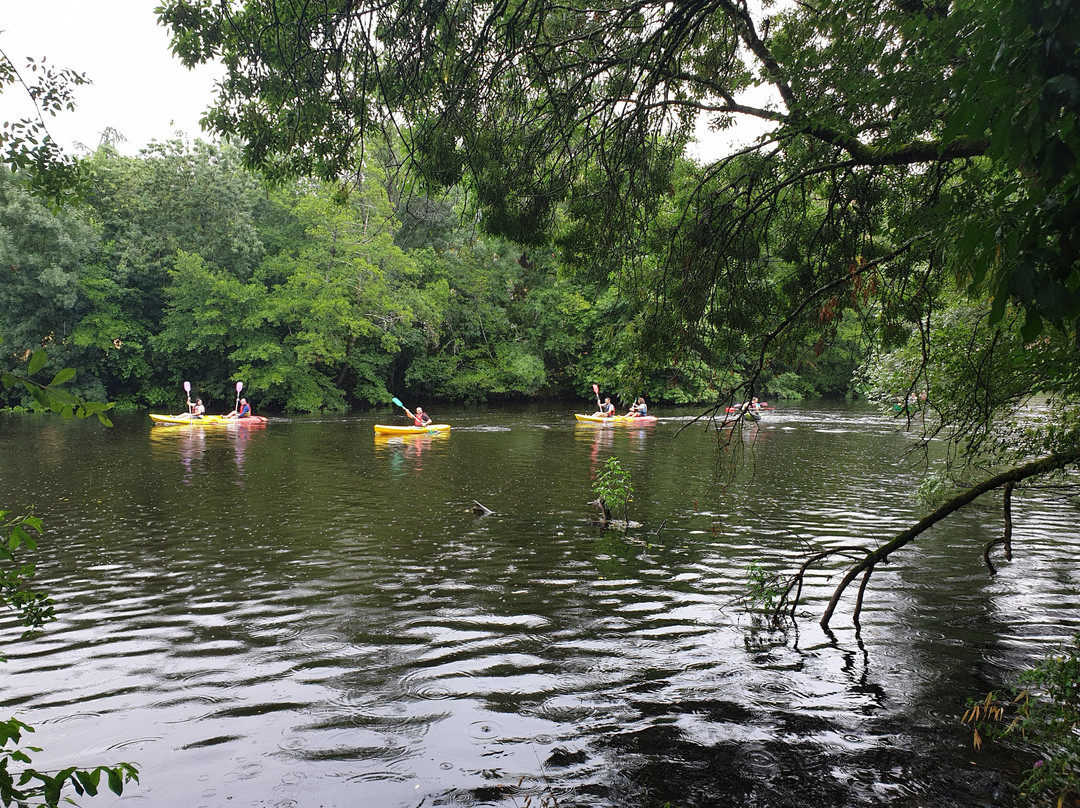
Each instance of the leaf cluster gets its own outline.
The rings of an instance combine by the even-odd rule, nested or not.
[[[106,413],[112,408],[114,404],[89,401],[85,401],[64,389],[62,385],[74,378],[77,370],[69,367],[58,370],[47,384],[32,378],[44,369],[49,359],[48,353],[42,348],[30,354],[26,364],[25,375],[12,372],[0,372],[0,385],[9,390],[19,385],[31,395],[36,403],[44,410],[50,410],[66,418],[84,418],[95,416],[104,426],[113,426]]]
[[[127,783],[138,782],[138,770],[130,763],[120,763],[113,766],[99,766],[89,769],[67,767],[53,773],[33,769],[31,754],[42,751],[37,747],[19,747],[23,734],[33,732],[33,727],[13,718],[0,721],[0,805],[23,808],[32,804],[52,808],[70,800],[64,797],[64,790],[70,787],[78,796],[98,796],[103,784],[114,794],[121,796]],[[10,764],[17,764],[22,767],[17,769]]]
[[[29,636],[54,617],[53,601],[44,593],[30,590],[27,585],[35,570],[34,564],[19,561],[22,554],[33,551],[38,547],[34,535],[43,533],[41,519],[30,514],[17,515],[5,510],[0,510],[0,604],[17,612],[26,630],[23,637]]]
[[[617,457],[611,456],[606,460],[593,485],[593,491],[596,496],[605,503],[610,510],[622,512],[624,521],[627,519],[627,509],[634,492],[631,474],[627,470],[623,469]]]
[[[45,119],[75,108],[74,94],[76,87],[90,82],[85,75],[74,70],[54,68],[44,60],[28,59],[21,70],[4,51],[0,50],[0,94],[12,87],[21,88],[32,108],[34,114],[20,119],[4,121],[0,130],[0,163],[24,176],[30,188],[38,195],[53,205],[58,205],[75,199],[83,175],[78,160],[65,154],[49,133]]]
[[[1019,688],[1008,691],[992,691],[982,700],[970,703],[962,718],[963,723],[972,725],[974,748],[981,749],[986,738],[1005,741],[1015,740],[1036,753],[1039,758],[1027,773],[1022,786],[1033,798],[1051,796],[1059,807],[1080,798],[1080,634],[1066,646],[1021,675]]]

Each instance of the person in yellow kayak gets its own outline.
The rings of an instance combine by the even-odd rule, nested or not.
[[[599,405],[599,410],[593,415],[606,418],[613,417],[615,408],[611,401],[610,397],[605,397],[604,402]]]
[[[415,427],[424,427],[433,422],[431,418],[420,406],[417,406],[415,412],[410,412],[407,407],[403,409],[413,418]]]
[[[205,413],[205,407],[202,401],[199,397],[193,405],[188,399],[188,413],[176,416],[180,418],[186,417],[191,419],[202,418]]]
[[[628,411],[628,416],[633,417],[643,417],[647,416],[647,405],[643,397],[639,397],[635,403],[631,405]]]

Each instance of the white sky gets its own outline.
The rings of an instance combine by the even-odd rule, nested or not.
[[[158,24],[153,10],[160,0],[0,0],[0,47],[22,72],[27,58],[45,59],[56,68],[70,68],[86,74],[93,83],[75,89],[76,110],[45,118],[50,133],[64,149],[79,153],[82,145],[93,151],[100,143],[102,133],[111,126],[127,140],[117,145],[122,154],[135,155],[150,142],[174,139],[180,132],[189,139],[208,137],[200,131],[198,120],[210,103],[221,68],[210,65],[188,71],[170,53],[168,32]],[[689,155],[708,161],[752,140],[767,127],[752,123],[736,132],[710,133],[700,124],[698,130],[699,143],[689,149]],[[0,123],[33,116],[33,109],[21,88],[15,85],[0,94]]]
[[[207,65],[189,72],[170,53],[168,31],[158,25],[153,10],[160,0],[0,0],[0,47],[21,72],[26,67],[26,57],[45,59],[56,68],[71,68],[86,75],[94,83],[75,88],[76,110],[44,118],[51,134],[65,150],[73,150],[79,142],[95,150],[106,127],[118,130],[127,140],[117,146],[123,154],[134,155],[152,140],[163,141],[175,138],[179,130],[190,139],[208,137],[200,131],[198,121],[211,100],[219,68]],[[8,87],[0,97],[0,122],[30,117],[33,110],[20,86]]]

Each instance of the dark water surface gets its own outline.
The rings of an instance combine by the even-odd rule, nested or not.
[[[1080,630],[1080,510],[1048,494],[1026,494],[1016,502],[1016,559],[990,578],[980,562],[981,544],[1000,533],[999,498],[989,498],[921,538],[873,578],[859,634],[851,627],[849,598],[826,635],[816,624],[839,566],[815,576],[798,626],[773,631],[731,602],[745,591],[746,565],[790,568],[808,544],[887,539],[925,513],[908,498],[921,473],[903,465],[909,439],[871,410],[842,406],[783,407],[746,435],[756,463],[726,489],[717,488],[715,437],[677,416],[640,430],[575,425],[567,408],[439,410],[435,415],[455,427],[449,436],[377,440],[372,423],[402,421],[396,414],[274,420],[264,428],[228,430],[152,427],[145,415],[119,416],[116,428],[33,417],[0,416],[0,508],[34,507],[47,523],[37,582],[55,596],[59,618],[39,639],[22,644],[10,619],[0,627],[7,656],[0,710],[37,726],[38,766],[135,762],[143,780],[121,799],[103,795],[83,805],[211,806],[600,806],[965,806],[1013,804],[1008,778],[1027,761],[970,750],[970,733],[957,722],[965,704]],[[633,475],[632,518],[643,523],[626,538],[597,530],[588,502],[594,472],[613,453]],[[475,517],[473,499],[497,513]]]

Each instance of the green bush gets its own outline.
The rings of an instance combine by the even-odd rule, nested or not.
[[[962,720],[973,727],[975,748],[981,748],[984,738],[1003,740],[1016,738],[1040,757],[1027,773],[1021,787],[1030,800],[1043,802],[1050,796],[1059,808],[1080,799],[1080,633],[1061,651],[1020,676],[1020,687],[1007,691],[992,691],[983,700],[970,704]]]
[[[630,473],[622,468],[617,457],[613,456],[606,461],[593,486],[593,493],[606,504],[609,510],[622,512],[623,520],[627,521],[627,506],[633,495],[633,487]]]

